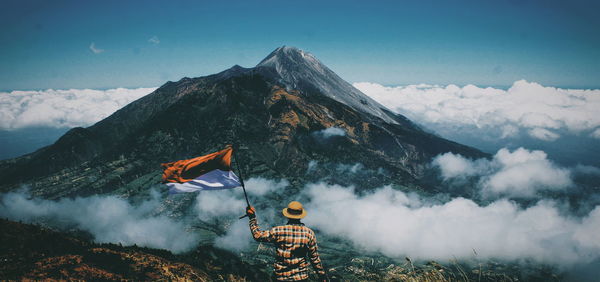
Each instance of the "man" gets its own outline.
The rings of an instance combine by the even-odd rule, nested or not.
[[[267,231],[260,231],[257,221],[255,210],[252,206],[247,207],[246,213],[249,218],[249,224],[251,232],[255,240],[261,242],[268,242],[275,243],[276,247],[276,261],[274,264],[274,269],[275,279],[279,281],[308,281],[308,269],[307,254],[312,265],[317,273],[320,281],[327,281],[327,277],[321,262],[317,249],[317,244],[314,232],[299,221],[306,216],[307,212],[303,208],[302,204],[296,201],[292,201],[282,212],[284,216],[288,218],[288,224],[274,227]]]

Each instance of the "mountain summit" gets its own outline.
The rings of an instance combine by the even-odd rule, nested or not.
[[[258,176],[288,179],[297,190],[309,181],[322,181],[357,186],[360,190],[391,184],[415,189],[432,190],[420,182],[424,169],[435,155],[451,151],[469,157],[487,156],[478,150],[443,139],[422,130],[404,117],[392,113],[339,77],[311,54],[293,47],[283,47],[276,49],[254,68],[236,66],[217,74],[196,78],[184,78],[177,82],[168,82],[153,92],[131,103],[105,119],[87,128],[73,128],[54,144],[22,157],[0,162],[0,191],[7,191],[27,184],[34,194],[52,198],[67,196],[112,193],[130,196],[144,191],[160,182],[160,163],[205,154],[232,143],[246,149],[238,151],[238,158],[246,177]]]
[[[256,66],[276,69],[278,82],[287,86],[291,89],[299,89],[307,91],[312,90],[318,92],[361,112],[367,113],[391,123],[396,123],[396,121],[381,109],[386,108],[361,92],[349,83],[345,81],[318,60],[316,57],[309,53],[293,47],[284,46],[276,49]]]

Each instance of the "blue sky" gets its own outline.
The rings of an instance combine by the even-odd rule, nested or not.
[[[282,45],[296,46],[312,53],[349,82],[367,81],[388,85],[400,85],[420,83],[492,86],[510,86],[515,80],[524,79],[551,86],[582,88],[600,88],[600,19],[595,14],[600,6],[599,1],[426,1],[118,1],[4,1],[0,2],[0,90],[137,87],[158,86],[169,80],[212,74],[237,64],[248,67],[253,66],[275,48]],[[104,51],[95,54],[91,49],[92,42],[95,49]],[[158,41],[150,42],[154,36]]]

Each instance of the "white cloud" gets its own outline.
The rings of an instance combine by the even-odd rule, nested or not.
[[[200,219],[205,220],[209,220],[216,217],[232,215],[239,215],[239,213],[245,211],[246,203],[239,195],[238,191],[233,189],[224,190],[204,191],[196,196],[196,211]]]
[[[151,199],[134,206],[124,199],[114,196],[95,196],[71,199],[65,198],[55,201],[36,198],[32,198],[26,193],[11,192],[0,196],[0,215],[14,220],[21,220],[27,222],[39,222],[45,219],[65,229],[75,228],[90,232],[96,242],[104,243],[109,242],[130,245],[134,244],[156,248],[162,248],[177,252],[188,251],[197,245],[199,239],[197,235],[187,231],[187,225],[181,222],[162,215],[154,215],[153,212],[160,208],[161,202],[156,195]]]
[[[227,249],[233,251],[241,251],[247,249],[250,245],[253,240],[249,228],[247,220],[236,220],[228,227],[227,232],[224,236],[217,237],[215,240],[215,245],[220,248]]]
[[[438,156],[432,161],[432,165],[441,168],[442,177],[446,179],[452,178],[469,176],[473,175],[477,173],[477,169],[472,161],[461,156],[449,152]]]
[[[600,175],[600,168],[599,168],[592,166],[583,165],[579,164],[573,169],[573,172],[580,175]]]
[[[370,194],[359,196],[350,188],[320,184],[314,184],[307,187],[306,193],[311,201],[305,205],[308,212],[306,219],[307,225],[326,233],[348,239],[357,245],[370,251],[378,251],[388,256],[395,257],[409,256],[417,259],[447,261],[454,258],[465,259],[473,258],[473,248],[477,251],[478,257],[482,259],[495,258],[513,260],[532,259],[542,262],[571,264],[590,261],[597,257],[600,251],[600,239],[597,235],[599,231],[600,211],[599,207],[581,220],[562,215],[553,202],[541,201],[533,206],[524,209],[507,200],[499,200],[483,207],[468,199],[457,198],[445,203],[427,204],[425,200],[416,200],[402,192],[386,187],[377,190]]]
[[[520,127],[530,131],[531,136],[542,140],[551,141],[558,138],[557,130],[564,130],[574,133],[589,132],[600,126],[600,115],[598,111],[600,107],[600,90],[580,90],[545,87],[536,83],[521,80],[516,82],[507,90],[491,88],[482,88],[472,85],[461,87],[450,85],[444,87],[435,85],[414,85],[395,87],[387,87],[377,84],[364,82],[353,85],[380,103],[395,111],[423,124],[438,124],[452,128],[465,127],[472,127],[478,129],[489,129],[497,131],[497,136],[504,138],[514,136]],[[600,132],[593,132],[593,136],[600,136]]]
[[[597,129],[590,134],[591,137],[598,139],[600,139],[600,128]]]
[[[224,216],[239,215],[244,212],[247,205],[244,198],[242,188],[209,191],[205,191],[197,194],[195,208],[200,219],[207,220],[211,218]],[[251,178],[245,181],[246,192],[251,200],[259,200],[269,194],[282,194],[286,192],[285,188],[289,186],[289,182],[284,179],[278,181],[259,177],[257,178]]]
[[[557,134],[553,132],[543,128],[535,128],[528,131],[529,135],[535,138],[546,141],[553,141],[561,137]]]
[[[336,170],[340,173],[356,173],[365,169],[364,165],[360,163],[356,163],[354,164],[339,164],[336,166]]]
[[[274,192],[281,193],[290,183],[286,180],[275,181],[273,180],[267,179],[260,177],[255,178],[248,179],[245,184],[248,195],[258,196],[262,196],[269,193]]]
[[[432,165],[439,168],[442,176],[445,180],[473,176],[479,177],[479,187],[483,196],[488,197],[510,197],[529,198],[534,197],[541,191],[562,190],[572,186],[571,171],[557,166],[547,159],[547,155],[542,151],[531,151],[521,148],[511,152],[507,149],[500,149],[491,160],[484,159],[472,160],[450,153],[445,153],[434,158]]]
[[[330,127],[314,132],[313,131],[313,136],[315,136],[318,138],[325,140],[333,137],[340,136],[345,136],[347,132],[343,129],[336,127]]]
[[[442,202],[395,190],[388,186],[357,195],[353,188],[318,183],[308,185],[294,198],[302,201],[309,213],[304,221],[318,232],[347,239],[362,248],[393,257],[409,256],[416,259],[448,261],[454,258],[469,260],[473,255],[472,249],[476,250],[480,259],[496,258],[511,260],[529,259],[554,264],[572,264],[589,262],[600,255],[600,240],[597,235],[600,227],[600,207],[596,207],[587,215],[576,217],[562,213],[557,202],[541,201],[523,209],[512,201],[501,199],[487,205],[480,205],[468,199],[458,198]],[[0,216],[27,222],[52,221],[67,229],[76,228],[89,231],[98,242],[117,242],[168,249],[177,252],[189,250],[199,243],[199,235],[193,233],[184,219],[167,217],[159,214],[167,200],[156,195],[151,199],[135,205],[114,196],[98,196],[54,201],[32,198],[22,193],[0,194]],[[216,246],[234,251],[247,250],[253,243],[246,220],[236,220],[244,211],[245,203],[241,189],[198,192],[192,211],[199,218],[222,229],[225,233],[216,237],[214,241]],[[264,230],[284,221],[280,210],[288,203],[282,202],[274,207],[272,195],[277,194],[276,199],[281,199],[289,183],[285,180],[278,181],[259,178],[247,180],[250,200],[256,206],[259,220]],[[544,152],[521,150],[499,152],[494,159],[494,165],[514,167],[524,163],[547,160]],[[481,173],[478,161],[466,160],[474,163],[461,166]],[[461,156],[447,155],[456,158]]]
[[[240,251],[248,248],[253,240],[246,221],[241,221],[237,218],[245,213],[246,203],[241,188],[228,190],[204,191],[199,193],[196,197],[195,209],[195,213],[202,221],[217,223],[224,229],[225,234],[216,237],[214,241],[216,246],[233,251]],[[269,201],[272,195],[281,195],[287,192],[286,189],[289,185],[288,181],[284,179],[278,181],[264,178],[251,178],[244,182],[251,204],[255,207],[262,223],[267,225],[277,219],[281,219],[281,213],[276,212]],[[233,219],[233,222],[226,220]]]
[[[99,54],[105,51],[106,50],[102,49],[96,47],[94,42],[92,42],[89,47],[90,50],[95,54]]]
[[[160,41],[158,37],[157,36],[153,36],[147,41],[149,42],[156,45],[160,43]]]
[[[503,138],[508,138],[516,136],[519,132],[519,128],[513,125],[508,124],[501,127],[501,133],[500,138],[505,139]]]
[[[225,233],[214,238],[215,245],[234,251],[239,251],[247,248],[253,240],[248,229],[247,221],[237,220],[245,212],[246,204],[241,188],[200,192],[195,195],[176,195],[167,198],[153,190],[151,199],[133,204],[122,198],[115,196],[95,196],[71,199],[65,198],[55,201],[32,197],[24,191],[0,194],[0,217],[32,223],[43,222],[53,227],[68,230],[75,228],[89,232],[96,242],[107,242],[167,249],[177,253],[192,250],[200,241],[200,235],[191,231],[191,225],[197,225],[197,221],[191,219],[199,219],[209,224],[212,224]],[[286,179],[277,181],[261,178],[250,178],[246,184],[251,203],[257,207],[262,223],[268,224],[282,218],[279,206],[274,211],[269,195],[282,195],[289,183]],[[179,202],[187,196],[195,197],[195,201],[191,203],[188,216],[173,218],[161,214],[174,202]]]
[[[314,160],[310,160],[307,166],[307,173],[309,173],[315,171],[318,165],[318,161]]]
[[[596,207],[592,212],[590,212],[589,216],[583,219],[580,225],[575,229],[574,238],[581,245],[588,248],[600,249],[600,239],[598,239],[598,234],[600,234],[600,207]]]
[[[0,129],[15,129],[27,127],[65,127],[88,126],[108,116],[129,103],[154,91],[157,88],[141,88],[133,89],[118,88],[106,90],[78,89],[62,90],[24,91],[0,92]]]
[[[561,190],[573,185],[571,178],[571,172],[567,169],[558,167],[549,160],[544,152],[540,151],[530,151],[520,148],[512,152],[506,149],[502,149],[498,151],[491,162],[496,163],[491,165],[499,168],[491,174],[485,175],[483,181],[484,193],[488,193],[494,195],[504,195],[518,197],[533,197],[538,191],[549,190]]]

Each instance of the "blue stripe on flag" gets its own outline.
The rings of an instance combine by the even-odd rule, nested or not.
[[[195,179],[188,182],[182,183],[167,183],[167,186],[169,186],[169,193],[171,194],[191,192],[195,192],[203,190],[216,190],[229,189],[241,186],[238,177],[231,171],[224,171],[217,169],[202,175]]]

